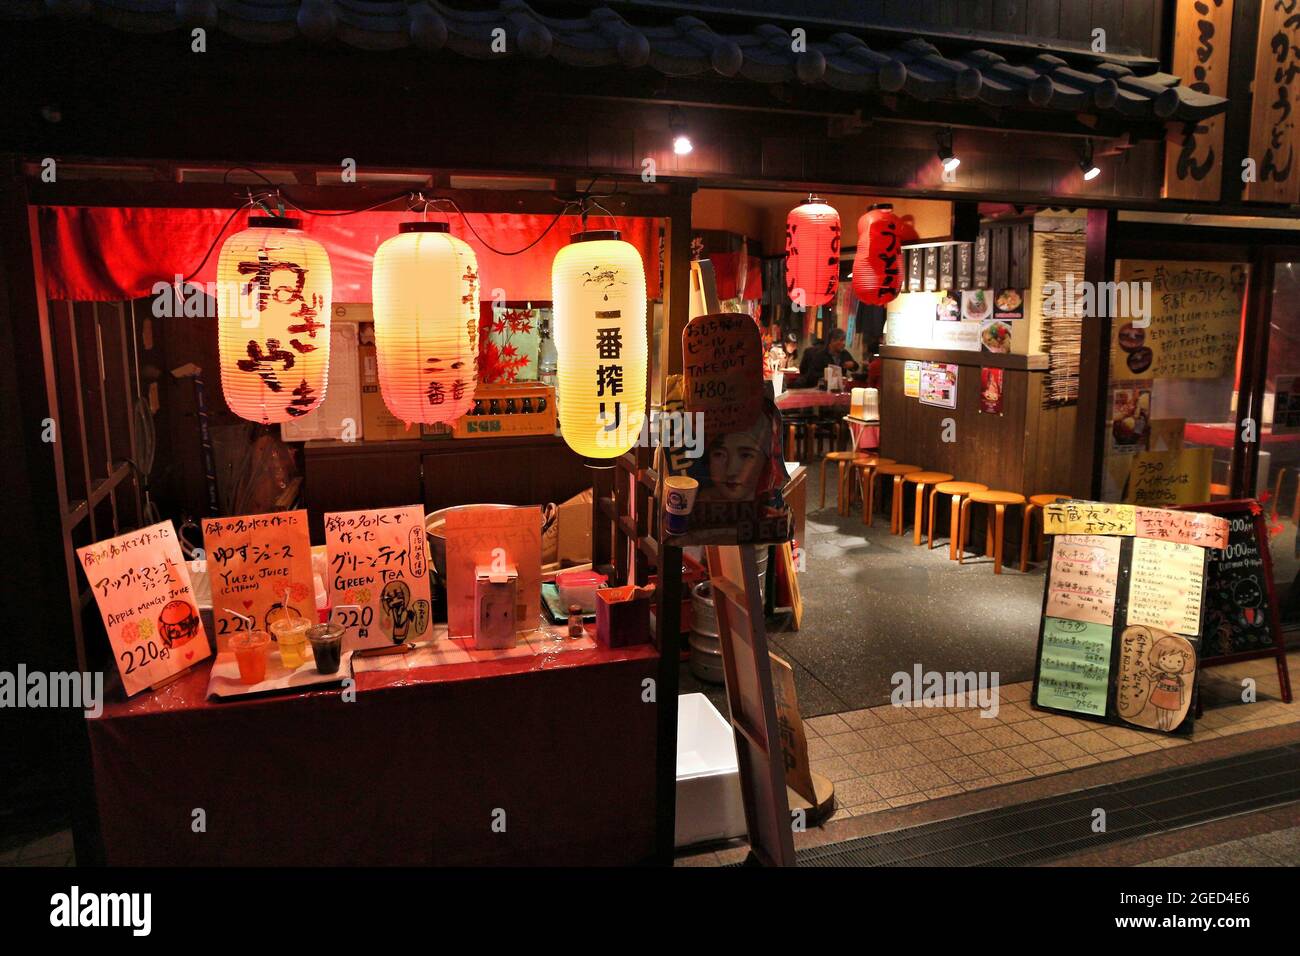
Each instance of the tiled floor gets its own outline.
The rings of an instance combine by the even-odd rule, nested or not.
[[[1200,683],[1206,706],[1191,738],[1176,737],[1039,712],[1029,705],[1032,684],[1024,681],[1000,688],[1000,706],[996,717],[984,717],[978,709],[963,707],[897,707],[889,705],[812,718],[805,722],[811,767],[835,783],[837,808],[830,820],[856,816],[1175,747],[1187,746],[1224,736],[1300,721],[1300,703],[1288,705],[1281,702],[1276,669],[1271,659],[1239,663],[1203,672]],[[1255,681],[1257,701],[1249,704],[1239,702],[1243,679]],[[1300,652],[1289,655],[1292,687],[1300,688]]]

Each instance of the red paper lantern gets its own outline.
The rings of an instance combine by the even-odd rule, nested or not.
[[[829,303],[834,297],[838,286],[841,237],[841,224],[838,212],[811,195],[809,201],[790,211],[787,220],[786,245],[786,291],[794,305],[809,309]]]
[[[865,304],[882,306],[894,299],[901,292],[902,266],[900,223],[891,204],[873,205],[858,221],[858,245],[853,267],[852,287],[857,298]]]

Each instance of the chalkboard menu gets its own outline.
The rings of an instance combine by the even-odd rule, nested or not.
[[[1262,508],[1254,499],[1185,506],[1187,510],[1212,513],[1229,521],[1229,535],[1226,547],[1210,549],[1206,588],[1206,621],[1204,655],[1207,659],[1245,654],[1270,655],[1281,645],[1266,524]]]

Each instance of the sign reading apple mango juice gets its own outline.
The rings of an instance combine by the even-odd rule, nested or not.
[[[211,655],[189,576],[172,523],[166,521],[76,550],[101,613],[127,697],[154,685]]]

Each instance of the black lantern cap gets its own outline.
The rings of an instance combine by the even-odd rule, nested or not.
[[[618,230],[590,230],[577,233],[571,235],[570,242],[575,243],[588,241],[605,240],[621,240],[621,232]]]
[[[449,224],[445,222],[411,221],[413,222],[404,222],[399,225],[399,233],[449,233]]]
[[[248,222],[248,228],[279,228],[300,230],[302,226],[302,219],[280,216],[250,216]]]

